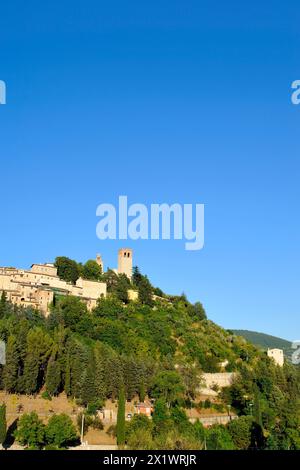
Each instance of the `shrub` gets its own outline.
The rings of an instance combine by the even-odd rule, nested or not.
[[[24,445],[33,449],[37,449],[42,447],[45,443],[45,426],[34,411],[33,413],[25,414],[19,420],[17,429],[14,434],[16,440],[20,442],[20,444]]]
[[[46,428],[46,432],[47,442],[59,448],[65,448],[73,444],[78,440],[78,436],[75,428],[70,417],[65,414],[61,414],[57,415],[53,415],[50,419]]]
[[[41,395],[41,398],[47,400],[51,401],[52,399],[52,398],[48,391],[44,391]]]

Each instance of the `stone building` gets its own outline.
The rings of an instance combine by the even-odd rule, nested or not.
[[[0,292],[5,291],[9,300],[14,304],[25,306],[31,306],[40,310],[47,316],[49,312],[49,306],[53,301],[55,294],[62,295],[72,295],[80,298],[86,303],[89,310],[93,309],[96,305],[98,300],[101,296],[106,297],[107,290],[107,286],[105,282],[87,280],[80,278],[77,280],[75,285],[59,278],[57,274],[57,269],[53,263],[46,263],[44,264],[33,264],[29,270],[19,269],[11,267],[0,267]],[[126,274],[130,279],[132,271],[132,249],[121,249],[119,251],[117,272]],[[97,255],[96,260],[103,270],[103,263],[100,255]]]
[[[272,358],[274,360],[275,364],[281,367],[284,365],[284,357],[283,350],[281,349],[276,348],[272,349],[268,349],[267,353],[268,357]]]
[[[121,248],[118,253],[118,268],[117,270],[118,274],[125,274],[130,280],[132,276],[132,250],[128,248]]]
[[[101,267],[102,274],[104,271],[104,266],[101,255],[99,254],[97,254],[96,259],[97,264]]]

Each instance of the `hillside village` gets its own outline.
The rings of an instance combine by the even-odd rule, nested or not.
[[[282,350],[274,348],[263,351],[209,321],[201,302],[191,304],[184,295],[171,296],[152,286],[148,278],[133,266],[133,251],[127,247],[118,251],[118,268],[105,271],[100,255],[82,265],[64,257],[57,258],[55,263],[33,264],[29,271],[9,267],[0,268],[0,339],[6,343],[6,361],[0,368],[0,400],[5,408],[8,426],[19,429],[23,419],[45,429],[45,440],[53,420],[70,421],[68,427],[73,426],[73,444],[69,441],[68,447],[83,448],[112,448],[125,445],[129,448],[164,447],[166,438],[171,448],[175,448],[178,438],[184,448],[215,448],[236,448],[235,434],[240,426],[246,426],[250,445],[260,448],[276,445],[267,436],[285,439],[283,430],[278,432],[276,421],[282,412],[282,398],[291,406],[291,397],[298,394],[297,370],[285,362]],[[14,431],[10,436],[9,447],[13,449],[31,444]],[[282,395],[273,398],[279,386]],[[298,413],[295,399],[293,413]],[[297,442],[292,440],[290,445],[297,446]]]
[[[19,306],[28,306],[39,309],[47,316],[49,313],[49,305],[53,303],[54,295],[71,295],[79,298],[86,303],[89,311],[96,307],[97,301],[100,297],[106,297],[107,291],[107,287],[106,282],[94,281],[81,278],[77,279],[75,285],[60,278],[57,273],[57,267],[52,263],[47,263],[43,264],[32,264],[31,269],[27,270],[10,267],[0,267],[0,292],[5,290],[8,300]],[[118,274],[125,274],[130,280],[132,273],[132,250],[128,248],[121,248],[118,254],[118,267],[114,271]],[[103,273],[103,262],[101,256],[97,254],[96,261]],[[131,299],[136,299],[135,291],[130,291],[130,295]]]

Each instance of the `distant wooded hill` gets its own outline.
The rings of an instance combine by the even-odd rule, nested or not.
[[[266,334],[258,332],[246,330],[230,330],[235,334],[244,337],[248,341],[258,347],[265,349],[272,348],[276,348],[283,349],[285,355],[290,358],[293,351],[291,347],[291,342],[287,340],[281,338]]]

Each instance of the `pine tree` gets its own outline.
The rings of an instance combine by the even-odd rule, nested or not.
[[[153,289],[147,277],[148,276],[142,276],[141,280],[139,282],[138,291],[139,299],[140,303],[151,306],[153,305]]]
[[[125,396],[124,387],[122,386],[119,393],[118,407],[117,420],[117,442],[118,446],[123,446],[125,443]]]
[[[28,321],[23,317],[19,322],[18,326],[18,330],[16,333],[17,345],[19,358],[18,359],[18,377],[17,390],[16,388],[17,393],[25,393],[24,378],[24,369],[25,361],[27,350],[27,335],[30,328]]]
[[[0,444],[1,446],[4,442],[6,437],[7,430],[6,413],[6,406],[7,405],[4,404],[0,405]]]
[[[28,332],[27,339],[27,351],[24,368],[24,383],[25,391],[28,395],[34,393],[40,389],[43,384],[44,377],[44,373],[52,347],[52,341],[48,334],[40,328],[34,328]]]
[[[6,364],[4,368],[4,374],[3,381],[5,390],[9,392],[15,392],[17,387],[18,379],[18,369],[19,355],[17,341],[15,335],[10,335],[7,342],[6,357]]]
[[[47,368],[46,379],[46,389],[48,393],[52,396],[55,395],[59,392],[61,380],[61,375],[60,364],[55,359],[55,355],[52,355],[49,360]]]
[[[140,282],[143,276],[142,275],[139,270],[138,266],[134,266],[133,268],[132,277],[132,283],[137,287],[139,287]]]
[[[71,338],[68,343],[67,362],[66,370],[65,389],[67,394],[72,396],[76,398],[81,398],[86,377],[88,364],[88,352],[86,347],[78,340],[74,338]]]
[[[4,317],[6,313],[7,309],[7,299],[6,292],[4,291],[2,291],[0,302],[0,318]]]
[[[124,382],[127,399],[130,401],[139,390],[139,386],[140,378],[139,369],[136,361],[134,357],[124,357],[122,361],[123,369]]]
[[[145,387],[144,383],[141,383],[139,389],[139,397],[141,402],[144,402],[146,393],[145,391]]]
[[[122,302],[126,304],[127,304],[129,300],[128,295],[128,290],[130,287],[130,282],[129,280],[125,274],[119,274],[118,277],[116,286],[115,286],[113,291],[118,299]]]
[[[92,350],[89,355],[89,358],[84,379],[82,389],[81,396],[82,402],[86,405],[90,404],[95,403],[97,399],[95,381],[95,360]]]
[[[66,394],[69,396],[71,395],[71,374],[70,359],[69,354],[68,352],[66,361],[65,380],[64,389]]]
[[[65,379],[66,363],[67,356],[66,351],[66,347],[67,333],[65,328],[61,325],[60,324],[54,338],[54,342],[57,346],[57,350],[56,359],[60,367],[61,375],[61,381],[62,383]]]
[[[168,430],[170,420],[169,419],[169,413],[168,408],[166,402],[163,398],[160,398],[156,400],[155,405],[153,416],[153,423],[155,427],[157,433],[161,433]]]
[[[32,394],[36,392],[39,388],[38,380],[39,372],[39,359],[36,354],[30,353],[26,358],[24,372],[24,381],[25,393],[28,394]]]
[[[105,400],[107,389],[105,377],[105,364],[104,366],[105,358],[103,348],[100,342],[96,342],[94,350],[95,364],[95,389],[98,400],[103,401]]]
[[[113,399],[117,398],[121,385],[122,387],[123,375],[122,366],[120,358],[113,350],[106,364],[106,374],[108,389],[108,395]]]
[[[255,387],[254,398],[253,415],[256,422],[261,428],[263,428],[262,419],[262,415],[261,411],[260,402],[259,391],[257,387]]]

